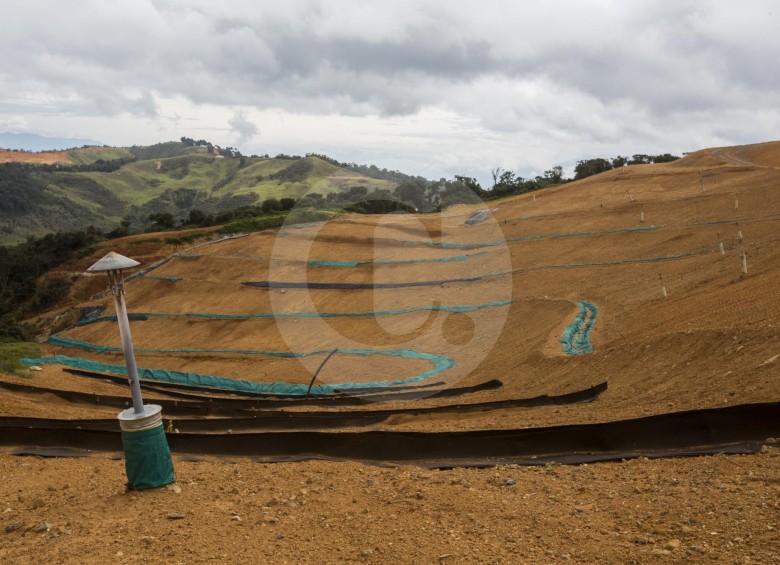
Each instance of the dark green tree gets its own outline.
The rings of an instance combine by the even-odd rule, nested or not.
[[[611,161],[613,168],[620,168],[626,166],[628,162],[628,158],[624,156],[615,156]]]
[[[149,214],[149,219],[152,223],[152,229],[169,229],[174,227],[175,223],[173,215],[170,213],[166,212],[162,213]]]
[[[629,165],[642,164],[650,164],[654,161],[651,156],[643,154],[634,154],[628,162]]]
[[[610,170],[613,168],[612,164],[604,158],[594,158],[592,159],[578,161],[574,169],[575,173],[574,179],[577,180],[584,178]]]
[[[544,176],[545,181],[551,184],[560,184],[563,180],[563,171],[562,166],[558,165],[553,167],[549,170],[545,171]]]
[[[396,198],[401,201],[409,203],[418,209],[426,209],[426,195],[427,183],[421,179],[414,179],[399,184],[394,190]]]
[[[199,209],[192,209],[189,213],[188,218],[182,222],[184,226],[185,225],[205,226],[213,224],[213,217],[205,213]]]
[[[269,213],[281,210],[281,205],[279,201],[275,198],[268,198],[261,203],[261,208],[264,213]]]

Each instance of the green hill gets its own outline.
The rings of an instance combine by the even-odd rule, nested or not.
[[[7,244],[51,232],[78,230],[90,225],[106,230],[112,229],[126,218],[136,230],[148,227],[150,213],[170,213],[177,219],[185,219],[194,208],[211,214],[245,205],[257,204],[268,198],[299,198],[310,192],[326,195],[364,185],[370,193],[376,190],[395,188],[397,181],[369,176],[317,156],[277,158],[215,155],[208,152],[206,147],[176,142],[168,142],[149,146],[135,146],[127,148],[88,147],[66,151],[69,164],[44,165],[26,162],[21,153],[18,162],[0,164],[0,243]]]

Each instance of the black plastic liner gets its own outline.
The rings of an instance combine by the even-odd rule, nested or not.
[[[745,443],[708,447],[699,447],[691,450],[625,452],[540,456],[520,457],[508,462],[499,462],[489,463],[482,460],[470,461],[461,459],[451,464],[441,460],[431,461],[420,460],[413,462],[416,466],[434,469],[442,469],[470,467],[481,468],[502,464],[514,464],[528,466],[538,466],[552,463],[573,465],[577,464],[634,459],[639,457],[654,458],[683,457],[722,454],[747,454],[760,452],[763,443]],[[12,450],[10,454],[24,456],[81,458],[92,456],[91,450],[61,447],[23,447]],[[309,460],[344,461],[337,458],[312,455],[301,455],[297,456],[265,457],[252,457],[253,461],[260,463],[300,462]],[[206,457],[183,454],[178,457],[179,461],[194,462],[205,462],[210,460]],[[364,461],[375,466],[386,467],[393,467],[393,462]],[[115,453],[109,458],[117,460],[125,459],[123,453]]]
[[[418,416],[441,413],[466,413],[515,408],[525,408],[552,405],[559,405],[593,401],[608,388],[605,382],[584,390],[556,396],[543,395],[530,398],[423,408],[408,408],[377,410],[364,410],[347,412],[323,411],[292,412],[259,407],[256,401],[249,404],[245,401],[216,399],[212,402],[175,401],[156,399],[149,402],[163,406],[163,416],[169,421],[173,416],[194,416],[211,415],[232,416],[222,419],[176,420],[176,427],[182,431],[217,431],[259,429],[306,429],[366,426],[379,423],[390,417],[399,415]],[[19,417],[0,418],[0,429],[21,427],[63,429],[115,430],[117,424],[115,419],[60,420]],[[127,397],[110,397],[91,395],[86,393],[37,388],[26,385],[13,385],[14,390],[26,392],[36,391],[57,394],[70,400],[93,400],[100,404],[124,408],[130,405]]]
[[[502,380],[494,379],[469,386],[448,388],[430,392],[422,389],[439,387],[447,384],[441,381],[427,384],[363,389],[352,389],[334,394],[305,396],[297,395],[279,395],[248,392],[228,391],[200,386],[161,382],[139,379],[143,390],[158,392],[173,397],[197,400],[216,400],[213,396],[229,397],[233,399],[253,399],[256,404],[260,399],[269,401],[269,406],[301,406],[316,405],[339,406],[358,405],[388,401],[427,398],[447,398],[467,395],[482,391],[499,389],[503,386]],[[122,385],[127,385],[127,377],[72,369],[64,369],[64,371],[74,375],[106,381]],[[177,390],[193,391],[184,393]]]
[[[484,276],[469,277],[437,280],[393,283],[352,283],[330,282],[310,282],[306,281],[302,282],[266,281],[247,281],[240,283],[246,286],[264,288],[307,289],[372,289],[435,286],[451,283],[472,282],[482,280]]]
[[[421,408],[408,408],[343,412],[330,411],[316,412],[262,411],[247,417],[245,410],[238,413],[237,417],[204,419],[176,420],[173,425],[181,432],[218,432],[271,429],[304,429],[358,427],[378,424],[393,416],[423,416],[431,414],[457,413],[461,414],[506,409],[568,404],[593,401],[608,387],[605,383],[577,392],[555,396],[544,395],[530,398]],[[76,419],[60,420],[20,417],[0,418],[0,429],[24,427],[38,429],[115,430],[118,425],[116,419]],[[170,421],[170,414],[163,409],[163,419]]]
[[[194,455],[245,456],[258,457],[266,461],[318,458],[360,461],[379,464],[414,464],[434,468],[507,464],[572,463],[611,460],[642,456],[657,457],[726,452],[751,452],[768,437],[780,435],[780,402],[680,412],[613,422],[511,430],[488,430],[457,432],[402,432],[370,431],[350,433],[342,432],[278,432],[213,434],[191,433],[168,433],[168,442],[172,451]],[[41,448],[63,447],[103,451],[121,451],[120,431],[9,427],[0,432],[0,444]]]
[[[81,315],[79,321],[93,320],[100,316],[101,313],[105,310],[106,306],[104,305],[98,305],[96,306],[89,306],[81,308]]]
[[[204,398],[202,394],[272,399],[276,401],[301,400],[302,395],[293,395],[273,394],[245,391],[230,391],[203,386],[157,381],[140,378],[140,383],[145,390],[155,391],[183,398]],[[334,394],[320,395],[314,394],[308,395],[308,400],[327,401],[342,397],[353,397],[357,395],[370,399],[376,396],[384,396],[391,393],[439,387],[447,384],[441,381],[430,383],[391,387],[353,388],[346,392],[338,392]],[[127,377],[105,373],[68,368],[63,368],[64,372],[78,376],[91,378],[126,385]],[[449,389],[445,389],[434,394],[444,393],[448,391],[453,395],[467,394],[481,390],[490,390],[504,385],[500,380],[495,379],[470,387],[464,387]],[[196,391],[202,395],[180,393],[174,395],[173,390]]]

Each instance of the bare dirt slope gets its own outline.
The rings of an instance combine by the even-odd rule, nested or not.
[[[71,160],[67,152],[61,151],[39,152],[38,153],[0,149],[0,163],[15,162],[23,163],[46,164],[70,164]]]
[[[129,311],[157,315],[131,323],[139,365],[253,381],[307,384],[328,350],[340,349],[317,379],[322,384],[409,380],[432,369],[430,359],[389,357],[376,351],[411,350],[451,360],[451,366],[426,380],[437,387],[475,385],[499,377],[504,386],[457,399],[463,403],[568,393],[608,380],[609,389],[589,404],[390,419],[374,429],[421,431],[500,429],[608,421],[684,410],[780,400],[780,142],[701,151],[673,163],[626,167],[554,189],[499,201],[489,221],[471,227],[463,223],[474,207],[456,207],[436,216],[346,216],[326,224],[286,228],[181,251],[161,267],[127,284]],[[0,555],[33,560],[37,554],[60,560],[135,561],[137,552],[164,557],[168,562],[235,560],[413,562],[546,562],[563,559],[652,562],[659,559],[778,562],[778,465],[775,451],[766,454],[537,469],[428,471],[375,469],[349,463],[290,463],[266,466],[244,461],[177,462],[181,492],[122,494],[122,462],[101,459],[61,461],[0,458],[9,481],[2,493],[8,524],[25,523],[2,540]],[[61,400],[3,392],[0,408],[5,416],[110,417],[115,410],[70,405]],[[8,376],[4,380],[99,394],[126,394],[123,386],[70,376],[57,365],[47,365],[31,379]],[[596,306],[590,353],[567,355],[560,340],[584,302]],[[92,344],[119,346],[115,323],[109,320],[66,329],[59,336]],[[241,282],[349,284],[430,284],[397,288],[257,288]],[[121,365],[122,355],[46,345],[46,352],[76,356]],[[41,532],[20,533],[40,518],[71,532],[53,540]],[[413,406],[440,406],[454,401],[420,396]],[[105,315],[114,308],[104,297],[79,306],[105,306]],[[302,358],[270,356],[267,352],[313,354]],[[741,253],[747,253],[748,275],[741,274]],[[144,519],[141,508],[151,508],[151,521]],[[169,511],[186,517],[168,520]],[[410,406],[397,400],[387,407]]]

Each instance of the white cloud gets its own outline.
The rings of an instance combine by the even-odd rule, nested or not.
[[[484,178],[495,165],[522,171],[537,171],[588,156],[694,149],[713,140],[723,144],[766,140],[776,137],[780,118],[775,102],[780,96],[780,61],[771,55],[780,51],[780,11],[768,0],[744,6],[724,1],[548,1],[543,3],[439,1],[364,2],[359,0],[276,2],[182,0],[34,1],[18,4],[4,15],[0,65],[0,123],[24,124],[41,133],[98,138],[110,143],[148,143],[201,131],[216,143],[278,146],[288,152],[336,150],[340,159],[402,164],[411,171],[437,176],[482,169]],[[338,133],[321,139],[309,133],[322,128]],[[266,127],[266,119],[286,121],[285,128]]]
[[[0,131],[12,133],[18,133],[27,132],[29,125],[26,119],[21,116],[10,116],[6,117],[0,117]]]

